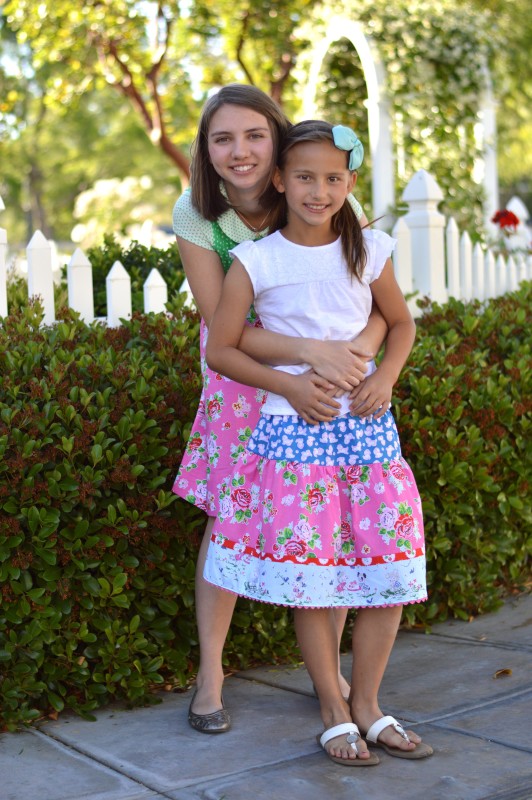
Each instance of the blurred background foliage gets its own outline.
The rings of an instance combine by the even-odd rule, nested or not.
[[[527,0],[505,3],[500,0],[398,0],[393,5],[383,0],[265,0],[259,3],[248,0],[114,0],[80,4],[72,0],[6,0],[0,9],[0,192],[6,206],[1,219],[11,242],[26,243],[35,229],[59,241],[74,239],[85,248],[100,243],[105,233],[129,237],[148,219],[169,236],[172,203],[187,184],[190,147],[203,101],[218,86],[233,81],[254,83],[278,100],[293,119],[300,117],[303,75],[301,61],[319,41],[328,18],[339,14],[361,23],[377,44],[386,66],[397,128],[397,108],[401,109],[406,162],[403,175],[397,174],[397,194],[420,165],[433,171],[441,185],[453,215],[473,229],[479,222],[483,188],[474,182],[475,147],[472,132],[482,74],[482,58],[488,59],[498,108],[500,185],[502,204],[516,193],[531,207],[532,147],[532,73],[529,56],[532,45],[532,23]],[[333,43],[322,65],[317,100],[320,115],[355,126],[367,141],[366,88],[358,54],[348,39]],[[368,157],[356,193],[371,214],[370,161]],[[456,119],[464,120],[464,129],[457,133]]]

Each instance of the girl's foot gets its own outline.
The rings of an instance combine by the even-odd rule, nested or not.
[[[372,744],[383,749],[390,755],[401,758],[410,759],[418,759],[427,757],[433,754],[433,748],[429,745],[422,742],[421,737],[412,731],[405,731],[401,724],[392,716],[381,716],[367,728],[366,738]]]
[[[317,741],[334,762],[347,766],[371,766],[379,763],[378,757],[368,751],[366,744],[361,738],[357,727],[352,721],[335,725],[325,730],[323,734],[317,736]]]

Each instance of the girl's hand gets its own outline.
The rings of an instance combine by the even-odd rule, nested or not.
[[[371,416],[378,420],[391,406],[391,401],[393,385],[393,381],[387,376],[385,371],[382,371],[378,368],[374,373],[366,378],[359,386],[352,390],[349,396],[351,401],[350,408],[351,414],[365,418]]]
[[[349,391],[360,384],[364,379],[367,368],[367,362],[371,360],[372,353],[365,351],[356,341],[316,340],[309,340],[308,354],[305,359],[312,367],[317,374],[343,391]]]
[[[331,420],[337,416],[341,407],[339,403],[332,399],[327,392],[336,388],[314,372],[306,372],[299,375],[290,376],[290,386],[283,394],[296,411],[308,424],[315,425],[322,421],[326,422]]]

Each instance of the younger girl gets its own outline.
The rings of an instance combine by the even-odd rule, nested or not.
[[[420,498],[410,468],[402,457],[396,426],[389,408],[393,387],[408,356],[415,338],[415,326],[395,279],[390,256],[395,241],[381,231],[363,231],[347,201],[363,156],[362,145],[350,129],[309,120],[294,126],[287,135],[273,182],[287,204],[280,216],[280,229],[261,241],[243,243],[234,248],[235,259],[224,282],[220,303],[213,317],[206,349],[209,366],[237,381],[269,391],[259,421],[230,478],[224,483],[203,576],[215,585],[250,598],[294,607],[299,646],[318,693],[325,730],[319,741],[330,757],[342,764],[362,766],[379,763],[360,738],[360,733],[392,755],[416,759],[432,754],[432,749],[379,709],[378,692],[400,621],[402,604],[426,600],[424,540]],[[298,376],[306,366],[265,367],[238,349],[247,310],[252,302],[267,330],[305,337],[348,339],[365,327],[374,297],[389,327],[383,361],[364,381],[373,417],[359,417],[349,414],[349,398],[343,396],[340,416],[312,427],[294,412]],[[348,708],[333,676],[337,641],[328,608],[358,607],[354,628],[352,685]]]

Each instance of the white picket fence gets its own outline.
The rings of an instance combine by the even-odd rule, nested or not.
[[[397,220],[392,232],[397,241],[393,259],[397,278],[404,294],[408,295],[414,292],[443,304],[451,297],[466,301],[475,299],[484,300],[516,290],[521,282],[532,279],[532,233],[525,223],[529,215],[523,203],[517,198],[512,198],[508,206],[521,221],[517,231],[507,238],[508,257],[472,241],[468,231],[460,232],[454,218],[447,219],[437,210],[443,194],[435,179],[423,169],[412,177],[401,197],[408,206],[408,212]],[[414,302],[410,303],[412,313],[420,313]]]
[[[433,177],[424,170],[419,170],[407,185],[402,198],[408,207],[408,212],[397,220],[391,234],[398,239],[393,258],[398,281],[405,295],[416,293],[443,304],[450,296],[467,301],[474,299],[484,300],[515,290],[523,280],[532,280],[532,255],[521,246],[530,244],[530,231],[522,223],[511,243],[522,247],[507,258],[472,242],[468,232],[460,233],[454,219],[446,219],[437,209],[444,195]],[[55,322],[53,264],[53,245],[37,230],[27,245],[28,297],[40,296],[44,307],[44,325]],[[67,266],[68,305],[87,323],[95,321],[92,268],[84,253],[78,247],[71,257]],[[111,327],[120,326],[120,320],[130,318],[132,311],[131,280],[123,265],[117,260],[106,277],[107,316],[99,320]],[[144,312],[165,312],[167,300],[167,285],[158,270],[153,268],[144,285]],[[0,227],[0,318],[8,315],[7,292],[7,233]],[[414,314],[420,313],[412,299],[409,306]],[[522,219],[524,206],[516,197]],[[186,280],[181,290],[188,292]],[[0,210],[4,207],[0,198]]]

